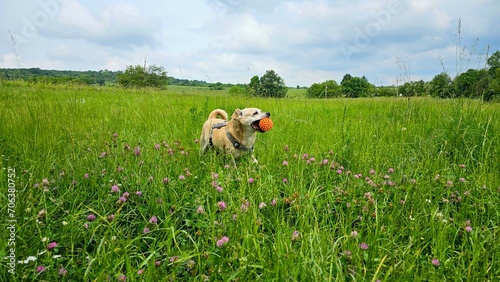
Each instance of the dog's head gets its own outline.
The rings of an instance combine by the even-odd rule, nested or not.
[[[264,132],[259,126],[259,121],[264,118],[270,117],[270,112],[263,112],[257,108],[246,108],[241,110],[237,108],[232,115],[231,118],[239,122],[245,130],[250,131],[255,131]]]

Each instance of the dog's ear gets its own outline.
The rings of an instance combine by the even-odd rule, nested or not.
[[[240,109],[236,109],[232,115],[231,118],[234,119],[238,120],[243,114],[243,113]]]

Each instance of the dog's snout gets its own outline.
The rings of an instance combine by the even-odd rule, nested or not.
[[[268,117],[270,117],[271,113],[270,115],[270,112],[267,112],[266,115]]]

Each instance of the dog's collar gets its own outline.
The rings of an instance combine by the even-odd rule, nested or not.
[[[249,152],[253,151],[253,147],[249,148],[244,145],[237,140],[230,132],[226,126],[226,134],[230,142],[232,143],[235,148],[240,150]]]

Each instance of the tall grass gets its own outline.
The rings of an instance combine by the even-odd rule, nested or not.
[[[1,264],[0,281],[44,280],[52,281],[107,280],[149,281],[180,280],[377,281],[436,281],[451,280],[492,281],[500,279],[499,239],[500,205],[499,105],[470,100],[404,99],[398,98],[313,100],[244,98],[186,88],[163,91],[67,86],[37,86],[3,83],[0,98],[1,115],[0,140],[2,158],[1,183],[7,183],[9,168],[15,168],[16,200],[16,260],[23,262],[32,255],[36,260],[17,264],[13,275],[6,262]],[[210,153],[200,157],[197,143],[202,125],[212,108],[228,110],[253,106],[271,112],[274,129],[259,136],[255,149],[259,166],[244,158],[233,167],[229,159]],[[0,256],[9,255],[8,231],[2,230]],[[0,214],[7,225],[7,190],[2,189]]]

